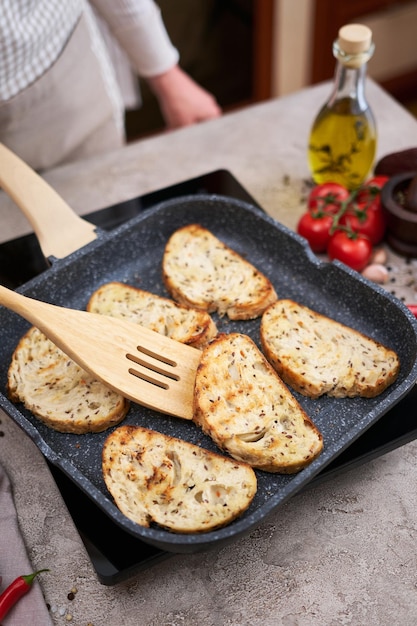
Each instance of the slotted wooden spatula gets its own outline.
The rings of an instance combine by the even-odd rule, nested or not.
[[[63,258],[78,249],[97,238],[96,227],[76,214],[73,210],[48,183],[8,148],[0,143],[0,185],[4,190],[16,203],[26,216],[38,238],[43,253],[46,258],[52,257]]]
[[[0,304],[16,312],[42,331],[52,341],[85,370],[111,388],[134,402],[161,412],[191,420],[193,416],[193,399],[196,371],[202,354],[198,349],[188,346],[131,322],[93,313],[60,307],[33,299],[0,286]]]

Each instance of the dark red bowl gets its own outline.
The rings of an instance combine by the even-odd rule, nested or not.
[[[407,193],[411,183],[417,174],[417,172],[406,172],[392,176],[384,186],[381,193],[381,201],[387,221],[386,241],[394,250],[402,255],[409,257],[417,257],[417,212],[410,210],[407,206]]]

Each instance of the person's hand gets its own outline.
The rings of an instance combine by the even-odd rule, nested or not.
[[[221,116],[222,112],[213,95],[208,92],[199,85],[177,65],[163,74],[146,80],[157,98],[163,116],[168,129],[174,129]]]

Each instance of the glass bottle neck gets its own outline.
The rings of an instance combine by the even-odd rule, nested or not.
[[[357,68],[351,68],[338,61],[336,65],[334,84],[334,88],[327,105],[331,107],[340,100],[349,100],[356,103],[354,107],[358,112],[366,110],[368,106],[365,94],[365,80],[367,67],[366,63]]]

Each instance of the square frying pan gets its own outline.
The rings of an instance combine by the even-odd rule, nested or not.
[[[338,262],[328,263],[316,258],[304,240],[250,203],[224,196],[203,194],[182,197],[164,201],[108,233],[98,232],[98,237],[82,248],[61,259],[53,259],[50,268],[18,289],[22,293],[51,303],[84,310],[93,291],[106,282],[117,280],[166,296],[161,276],[161,264],[164,247],[170,235],[183,225],[199,223],[245,257],[270,278],[280,298],[291,298],[362,332],[395,350],[401,361],[400,375],[394,384],[376,398],[337,399],[325,397],[313,400],[294,393],[297,399],[323,433],[324,451],[313,463],[296,475],[280,475],[257,471],[258,491],[249,509],[229,526],[209,533],[184,535],[173,533],[156,526],[145,528],[133,523],[118,510],[104,484],[101,469],[101,452],[104,441],[111,429],[103,433],[80,435],[59,433],[46,427],[21,405],[11,404],[6,395],[7,372],[12,354],[21,336],[30,325],[8,309],[0,308],[0,406],[35,443],[48,460],[60,469],[120,527],[139,539],[168,552],[193,553],[228,543],[251,531],[310,481],[408,393],[417,380],[417,321],[405,306],[393,296]],[[183,439],[215,451],[215,445],[195,424],[132,404],[124,423],[137,424]],[[245,332],[259,345],[259,320],[234,322],[214,316],[220,332]]]

